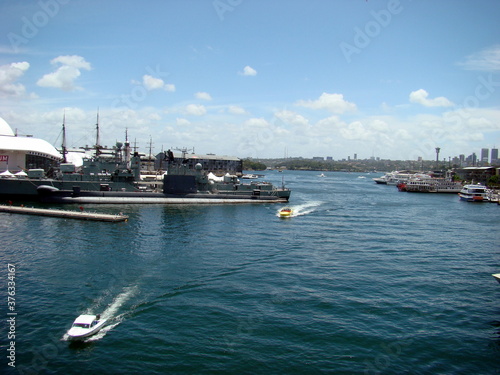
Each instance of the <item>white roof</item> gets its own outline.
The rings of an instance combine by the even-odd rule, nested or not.
[[[36,152],[51,156],[55,158],[62,158],[61,154],[51,144],[44,140],[36,138],[30,137],[20,137],[12,136],[0,135],[0,150],[10,151],[8,150],[17,151],[29,151]]]
[[[96,318],[96,316],[94,315],[80,315],[79,318],[78,316],[74,322],[74,323],[87,324],[91,324]]]
[[[13,133],[12,129],[4,119],[0,117],[0,135],[14,136],[14,131]]]
[[[0,117],[0,150],[9,151],[9,150],[16,151],[31,151],[40,153],[57,158],[61,158],[61,154],[51,144],[44,140],[31,137],[16,137],[12,129],[6,121]]]

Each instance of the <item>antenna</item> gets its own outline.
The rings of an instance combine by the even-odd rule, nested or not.
[[[95,146],[96,152],[96,156],[100,155],[100,142],[99,125],[99,107],[97,110],[96,133],[96,142]]]
[[[152,138],[150,134],[149,154],[148,159],[148,171],[151,171],[151,167],[152,153]]]
[[[67,163],[67,159],[66,157],[67,151],[66,144],[66,140],[65,121],[65,109],[63,115],[62,134],[62,146],[63,163]]]

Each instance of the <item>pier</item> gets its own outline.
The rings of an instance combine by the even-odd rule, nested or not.
[[[53,209],[46,209],[20,206],[14,206],[0,205],[0,212],[33,215],[46,216],[75,219],[86,220],[110,222],[120,222],[128,220],[128,216],[119,214],[118,215],[86,212],[82,211],[73,211]]]

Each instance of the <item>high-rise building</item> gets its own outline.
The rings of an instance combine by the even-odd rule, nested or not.
[[[483,163],[488,163],[489,161],[489,149],[485,148],[482,148],[481,151],[481,157],[480,161]]]
[[[500,162],[498,158],[498,150],[497,148],[493,148],[491,151],[491,164],[498,164]]]

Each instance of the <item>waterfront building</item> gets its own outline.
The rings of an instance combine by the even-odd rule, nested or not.
[[[497,169],[494,167],[464,167],[466,168],[461,168],[456,171],[457,175],[463,180],[472,182],[477,183],[486,184],[491,176],[495,175],[497,173]]]
[[[0,172],[7,171],[14,173],[27,169],[42,169],[46,172],[52,168],[58,166],[62,159],[62,155],[47,141],[29,136],[17,136],[6,121],[0,118]]]

